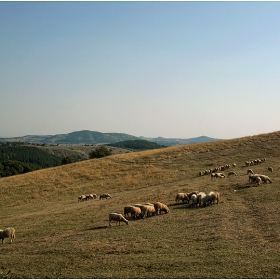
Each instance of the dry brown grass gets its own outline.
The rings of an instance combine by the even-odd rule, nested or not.
[[[167,148],[156,150],[118,155],[76,163],[59,167],[45,169],[22,175],[0,179],[1,196],[0,201],[1,220],[0,228],[11,226],[16,228],[16,239],[14,244],[9,244],[7,240],[5,246],[0,246],[1,254],[0,276],[15,278],[280,278],[279,258],[280,248],[279,201],[280,163],[279,156],[280,132],[250,137]],[[133,203],[155,202],[161,201],[169,206],[172,211],[168,214],[132,221],[127,225],[108,227],[108,213],[113,212],[122,212],[125,205]],[[218,190],[221,194],[221,203],[210,207],[192,208],[185,204],[176,204],[174,200],[178,191],[188,192],[194,190]],[[267,162],[251,167],[255,172],[269,175],[274,183],[254,187],[248,184],[245,161],[267,157]],[[238,163],[234,170],[239,176],[222,179],[211,180],[209,176],[197,176],[198,172],[213,167],[234,162]],[[78,203],[79,194],[95,193],[99,195],[104,192],[112,194],[112,199],[89,201]],[[267,170],[268,165],[274,167],[274,172],[270,174]]]

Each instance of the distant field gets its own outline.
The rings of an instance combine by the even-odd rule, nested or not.
[[[47,145],[45,146],[39,146],[37,147],[41,149],[48,152],[53,155],[59,157],[73,156],[74,158],[78,158],[81,160],[89,159],[89,153],[99,145],[94,146],[90,145],[68,145],[70,146],[64,145],[57,145],[59,146],[53,145]],[[130,150],[122,148],[112,147],[108,146],[107,148],[111,151],[113,155],[116,154],[120,154],[132,152]]]
[[[173,278],[280,278],[280,222],[279,202],[280,188],[280,131],[251,137],[166,148],[141,152],[117,154],[105,158],[89,160],[0,179],[1,196],[0,201],[1,220],[0,228],[11,226],[16,228],[16,239],[13,245],[6,238],[4,246],[0,245],[1,255],[0,278]],[[170,213],[137,220],[130,220],[130,225],[125,225],[108,227],[108,213],[113,212],[123,212],[124,205],[160,201],[170,206]],[[195,208],[185,203],[175,203],[176,192],[189,192],[194,190],[200,190],[206,192],[213,190],[220,192],[222,201],[217,205]],[[269,175],[273,184],[263,184],[257,187],[249,183],[245,161],[257,159],[266,158],[265,162],[250,167],[254,172]],[[211,180],[210,175],[198,176],[199,172],[214,167],[233,163],[238,165],[223,172],[236,171],[237,176]],[[94,193],[99,195],[105,192],[110,193],[113,199],[78,202],[78,195]],[[271,174],[267,169],[270,165],[275,169]]]

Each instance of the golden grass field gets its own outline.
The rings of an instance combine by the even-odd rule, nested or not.
[[[243,138],[172,147],[155,150],[115,155],[100,159],[94,159],[0,179],[1,196],[0,211],[1,215],[0,228],[12,227],[16,228],[16,240],[11,245],[7,238],[4,245],[0,245],[0,278],[175,278],[280,278],[280,201],[280,131]],[[123,212],[124,205],[160,201],[170,206],[170,213],[137,220],[130,220],[129,226],[123,223],[119,226],[108,227],[108,214],[112,212]],[[215,190],[221,193],[221,202],[217,205],[194,208],[184,203],[175,203],[176,192],[189,192],[194,190],[207,192]],[[268,175],[273,183],[256,186],[249,184],[245,161],[266,157],[266,162],[249,167],[256,173]],[[234,170],[239,176],[211,180],[210,175],[198,176],[198,172],[214,167],[233,163],[238,164],[223,173]],[[93,193],[99,194],[109,192],[113,199],[78,202],[78,195]],[[275,169],[271,174],[267,169],[270,165]]]

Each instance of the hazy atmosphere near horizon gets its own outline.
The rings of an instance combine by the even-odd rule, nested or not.
[[[29,135],[51,135],[83,130],[124,133],[136,136],[176,138],[189,138],[204,135],[216,138],[227,139],[278,131],[280,112],[280,2],[0,2],[0,98],[0,137],[11,137]]]

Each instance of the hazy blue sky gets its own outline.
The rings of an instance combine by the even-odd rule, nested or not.
[[[0,137],[22,136],[31,134],[48,135],[67,133],[80,130],[127,133],[135,136],[179,138],[189,138],[204,135],[211,137],[228,139],[271,132],[280,131],[280,2],[0,2]]]

